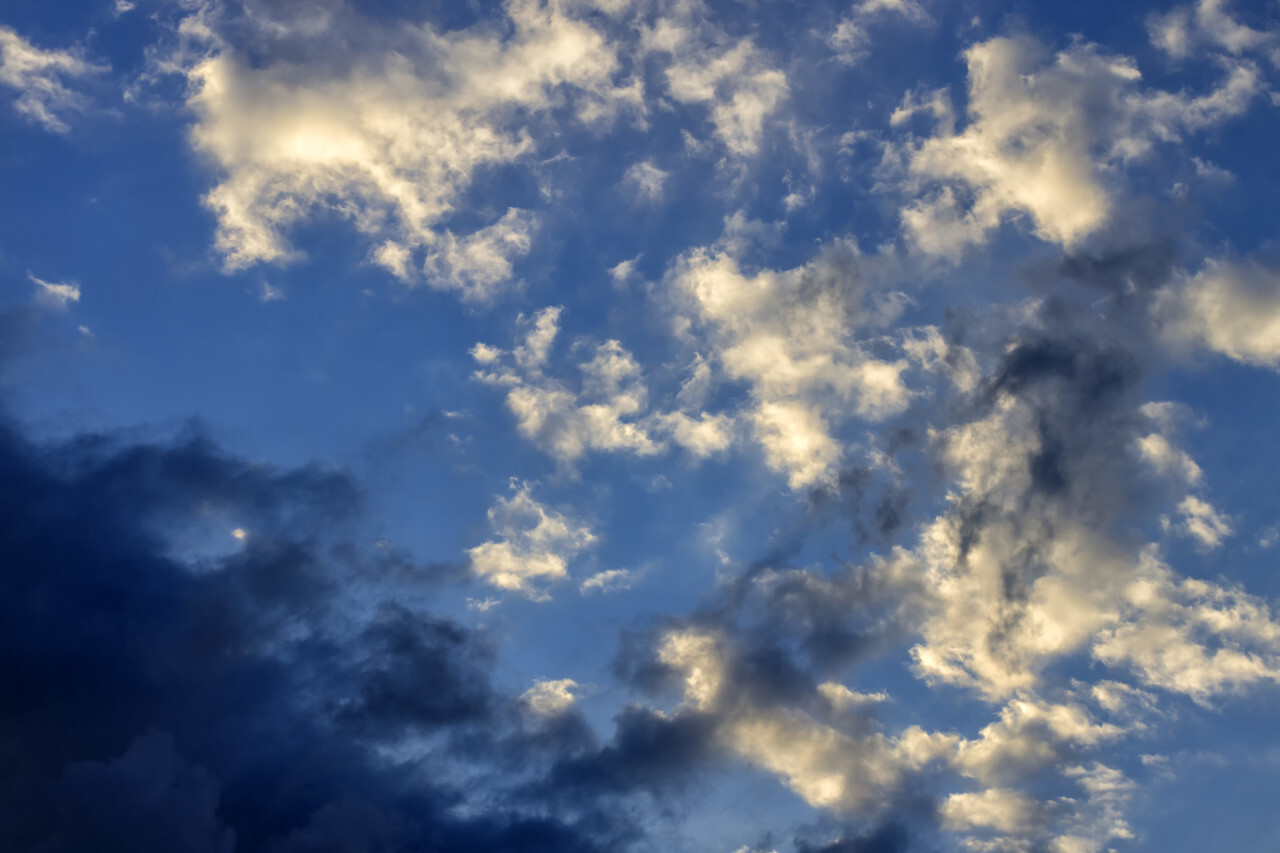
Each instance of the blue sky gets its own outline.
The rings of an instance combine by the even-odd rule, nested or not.
[[[686,0],[516,0],[462,3],[247,0],[11,0],[0,13],[0,398],[4,513],[0,669],[15,698],[0,706],[0,848],[19,850],[325,850],[1050,851],[1277,849],[1280,752],[1273,725],[1280,678],[1279,470],[1280,266],[1271,200],[1280,181],[1280,5],[1263,1],[1064,5],[938,0],[790,3]]]

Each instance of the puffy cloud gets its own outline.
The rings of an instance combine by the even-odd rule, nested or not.
[[[474,375],[481,381],[506,390],[506,405],[516,417],[519,432],[567,467],[572,465],[589,452],[629,452],[644,457],[666,452],[668,440],[680,445],[698,459],[726,451],[732,439],[732,422],[729,416],[679,410],[649,412],[649,394],[639,363],[616,339],[596,345],[591,359],[580,364],[581,382],[577,390],[543,371],[559,329],[559,307],[539,311],[528,324],[525,340],[509,353],[481,343],[472,348],[472,356],[482,367]]]
[[[1005,789],[992,788],[983,791],[952,794],[941,805],[939,810],[945,827],[952,830],[966,831],[975,828],[990,828],[1003,833],[1018,834],[1028,829],[1038,818],[1039,804],[1018,791]]]
[[[650,161],[646,160],[637,163],[628,168],[623,179],[623,183],[639,202],[656,202],[662,198],[664,185],[671,173],[661,169]]]
[[[1153,310],[1167,342],[1180,347],[1202,347],[1242,362],[1280,368],[1280,271],[1258,260],[1232,261],[1210,259],[1201,271],[1162,288],[1157,295]]]
[[[561,714],[573,707],[577,701],[574,692],[579,689],[578,683],[571,679],[561,679],[557,680],[539,680],[519,698],[533,713],[543,716],[553,716]]]
[[[1182,449],[1174,445],[1161,433],[1152,433],[1138,439],[1138,447],[1141,455],[1159,474],[1175,477],[1193,485],[1200,481],[1202,473],[1198,464]]]
[[[807,265],[784,271],[764,269],[753,274],[744,272],[732,251],[733,234],[722,245],[688,251],[669,271],[668,278],[685,311],[677,322],[704,330],[724,377],[747,384],[753,397],[748,417],[769,466],[786,475],[792,488],[803,488],[831,481],[845,453],[833,432],[836,425],[852,416],[875,422],[904,411],[916,394],[906,384],[904,376],[912,366],[940,367],[938,345],[947,350],[939,337],[931,342],[927,328],[897,341],[903,356],[892,360],[871,354],[873,342],[883,347],[891,342],[874,334],[896,319],[906,297],[893,293],[877,301],[868,294],[855,247],[839,241]]]
[[[586,524],[540,504],[532,497],[530,484],[512,482],[513,495],[507,498],[499,497],[488,513],[490,525],[497,538],[468,550],[472,571],[480,578],[499,588],[520,593],[534,600],[546,600],[550,596],[541,586],[566,578],[568,561],[594,543],[596,537]]]
[[[959,743],[954,760],[955,766],[966,775],[989,785],[1020,781],[1029,774],[1053,765],[1069,750],[1080,747],[1093,747],[1116,741],[1125,734],[1125,729],[1111,723],[1099,723],[1082,705],[1047,702],[1027,692],[1011,700],[1001,709],[999,719],[984,727],[976,738]]]
[[[1147,25],[1151,43],[1175,59],[1189,58],[1199,45],[1208,44],[1234,55],[1238,55],[1277,41],[1277,32],[1256,30],[1238,22],[1226,10],[1230,0],[1199,0],[1192,6],[1179,6],[1166,13],[1154,13],[1147,18]]]
[[[90,105],[86,96],[67,85],[67,81],[91,76],[109,70],[106,66],[92,63],[78,50],[46,50],[32,44],[8,26],[0,26],[0,85],[16,91],[15,108],[20,115],[52,132],[65,133],[70,130],[67,120],[70,114],[82,112]]]
[[[349,220],[360,233],[378,241],[370,257],[401,279],[459,292],[466,300],[490,300],[512,276],[511,259],[528,251],[534,218],[515,208],[496,221],[460,236],[445,227],[477,171],[519,161],[536,149],[535,124],[566,103],[577,120],[590,123],[606,119],[633,99],[612,83],[620,64],[613,46],[589,21],[587,4],[509,0],[503,7],[511,34],[508,39],[485,27],[444,32],[425,24],[382,34],[389,49],[363,54],[336,40],[331,26],[289,28],[279,37],[302,38],[312,44],[306,61],[253,62],[219,36],[219,17],[202,6],[183,26],[205,43],[195,59],[176,62],[190,82],[189,105],[196,115],[190,141],[220,172],[219,182],[204,199],[218,218],[217,246],[229,270],[264,262],[285,262],[297,255],[286,238],[290,228],[323,212]],[[348,24],[358,31],[376,26],[359,19]]]
[[[1103,663],[1132,667],[1146,682],[1201,700],[1272,675],[1277,625],[1261,602],[1228,588],[1200,581],[1177,581],[1152,549],[1137,551],[1101,533],[1097,519],[1115,517],[1123,511],[1124,482],[1134,476],[1123,433],[1133,429],[1122,379],[1107,356],[1064,350],[1052,358],[1045,350],[1031,358],[1015,349],[1007,355],[1003,377],[1022,376],[1017,383],[1006,382],[990,415],[936,435],[957,484],[956,509],[925,526],[917,551],[928,567],[921,643],[912,650],[919,673],[928,679],[969,686],[995,699],[1038,687],[1044,667],[1084,650]],[[1189,495],[1179,505],[1183,530],[1211,548],[1231,532],[1230,523],[1203,500]]]
[[[774,64],[750,39],[730,40],[712,23],[701,3],[675,3],[669,14],[660,16],[642,35],[642,49],[645,53],[670,55],[670,63],[664,71],[668,94],[678,103],[705,106],[716,136],[730,155],[749,158],[759,152],[766,131],[766,122],[778,109],[790,93],[786,73]]]
[[[801,710],[757,702],[739,674],[730,672],[733,649],[712,635],[689,630],[667,634],[658,652],[660,661],[683,677],[686,700],[700,713],[712,715],[717,722],[716,738],[740,757],[782,777],[788,786],[811,805],[847,812],[873,814],[890,801],[908,774],[934,763],[955,746],[955,737],[928,733],[915,726],[893,739],[877,732],[854,735],[824,723]]]
[[[1233,531],[1228,518],[1222,515],[1209,503],[1194,496],[1187,496],[1177,507],[1182,520],[1179,525],[1180,531],[1195,539],[1204,547],[1210,549],[1218,547],[1223,539],[1231,535]]]
[[[1196,579],[1180,579],[1151,552],[1147,552],[1123,589],[1121,600],[1124,610],[1119,620],[1099,633],[1091,653],[1105,663],[1132,667],[1147,684],[1187,695],[1201,704],[1208,704],[1216,695],[1237,691],[1255,682],[1280,680],[1280,627],[1266,602],[1239,589]]]
[[[529,212],[512,208],[499,220],[460,239],[447,230],[436,247],[427,252],[423,270],[436,288],[456,290],[467,301],[490,301],[513,280],[512,257],[526,254],[532,246],[531,234],[536,220]]]
[[[1215,126],[1245,111],[1255,96],[1266,88],[1257,67],[1244,59],[1232,62],[1220,87],[1200,96],[1140,89],[1140,72],[1131,58],[1106,53],[1093,44],[1078,43],[1050,57],[1044,45],[1026,36],[994,38],[974,45],[964,52],[969,77],[968,125],[957,132],[951,108],[937,94],[923,103],[910,96],[892,118],[898,126],[923,109],[938,118],[936,133],[921,140],[910,139],[897,154],[905,163],[907,187],[918,196],[901,211],[907,237],[920,251],[957,260],[968,245],[984,242],[990,232],[1014,215],[1028,216],[1039,238],[1074,248],[1104,224],[1115,208],[1115,168],[1144,154],[1157,142],[1177,141],[1183,133]]]

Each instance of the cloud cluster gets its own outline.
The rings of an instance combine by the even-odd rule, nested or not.
[[[714,603],[654,635],[649,668],[677,684],[684,701],[679,712],[712,721],[711,736],[718,748],[776,775],[803,800],[862,826],[886,822],[912,827],[910,835],[979,850],[1099,851],[1136,834],[1126,815],[1138,784],[1106,757],[1125,739],[1143,735],[1162,721],[1162,706],[1176,696],[1205,707],[1260,684],[1280,684],[1280,620],[1267,602],[1229,583],[1178,576],[1157,543],[1142,542],[1137,525],[1164,501],[1174,501],[1184,530],[1208,548],[1231,532],[1229,521],[1193,491],[1203,483],[1200,467],[1176,443],[1177,407],[1141,402],[1142,348],[1156,343],[1130,331],[1122,344],[1109,329],[1083,334],[1064,305],[1025,311],[949,423],[930,431],[929,443],[949,482],[943,510],[919,524],[917,543],[833,572],[779,567],[785,556],[772,556],[722,583]],[[879,721],[892,692],[855,690],[845,681],[862,660],[882,655],[905,642],[917,676],[938,692],[958,688],[997,708],[995,719],[975,732],[906,724],[895,730]]]
[[[615,339],[596,345],[590,359],[578,365],[583,378],[576,387],[547,373],[552,348],[559,331],[560,308],[545,308],[528,320],[524,341],[508,352],[483,343],[472,348],[472,358],[481,366],[474,375],[481,381],[506,390],[506,404],[517,420],[517,431],[563,465],[571,466],[589,452],[622,452],[644,457],[663,453],[672,442],[699,459],[727,450],[733,438],[732,420],[724,415],[710,414],[679,406],[669,411],[649,411],[649,394],[639,362]]]
[[[909,242],[922,252],[958,260],[967,247],[985,242],[992,231],[1015,216],[1027,216],[1037,237],[1073,250],[1111,219],[1123,184],[1117,179],[1120,167],[1147,154],[1156,144],[1179,141],[1185,134],[1213,127],[1245,112],[1256,97],[1266,90],[1264,78],[1255,63],[1244,58],[1228,61],[1219,87],[1201,95],[1143,89],[1135,61],[1081,41],[1052,55],[1043,44],[1027,36],[1007,36],[974,44],[964,52],[968,75],[967,125],[957,130],[957,117],[946,93],[910,94],[891,120],[900,127],[921,111],[932,115],[937,124],[933,134],[890,149],[891,161],[902,164],[904,185],[916,198],[902,209],[902,223]]]
[[[684,309],[678,322],[705,334],[716,364],[727,379],[747,384],[753,399],[746,416],[771,468],[786,475],[793,489],[831,482],[844,459],[844,446],[833,434],[834,426],[853,417],[873,423],[903,412],[918,393],[907,386],[906,376],[913,368],[940,369],[963,384],[970,381],[963,351],[952,352],[933,326],[888,333],[910,299],[901,293],[869,293],[855,245],[838,241],[809,263],[790,270],[763,269],[753,274],[743,271],[729,244],[695,249],[684,254],[669,271],[670,283]]]
[[[480,225],[458,217],[477,179],[516,165],[530,164],[548,141],[563,148],[565,134],[574,130],[600,131],[624,114],[643,124],[651,101],[665,99],[704,110],[722,147],[735,158],[759,152],[768,120],[787,96],[786,75],[749,39],[729,40],[699,3],[639,4],[577,0],[506,0],[499,21],[450,30],[423,23],[388,29],[338,2],[311,14],[271,14],[254,3],[189,3],[173,50],[153,56],[154,74],[179,73],[188,83],[187,105],[195,116],[190,143],[215,169],[219,180],[204,199],[218,219],[217,248],[229,272],[264,262],[285,263],[300,256],[288,236],[305,221],[324,216],[348,220],[370,244],[370,260],[404,282],[452,291],[468,302],[488,302],[516,282],[512,261],[529,252],[537,216],[516,206]],[[635,165],[626,179],[642,199],[658,199],[664,172],[647,162]],[[662,87],[649,93],[639,66],[654,61],[663,67]],[[249,27],[271,47],[255,52],[235,35]],[[273,61],[255,61],[259,54],[277,55]]]
[[[568,109],[574,121],[593,125],[634,104],[634,92],[614,82],[620,66],[614,48],[588,19],[592,3],[512,0],[502,6],[509,38],[487,25],[447,32],[426,24],[379,32],[363,41],[382,44],[371,51],[353,34],[379,26],[347,11],[341,23],[332,15],[275,33],[284,44],[302,41],[304,59],[257,63],[221,34],[235,23],[235,15],[219,6],[202,5],[186,29],[199,48],[180,67],[190,83],[188,105],[197,117],[190,134],[193,146],[215,166],[221,178],[204,200],[218,217],[217,247],[230,271],[262,262],[284,262],[298,254],[288,241],[289,230],[320,213],[347,219],[372,242],[371,259],[403,280],[455,291],[467,301],[487,301],[512,280],[511,260],[528,251],[533,219],[528,211],[513,209],[495,221],[458,235],[448,224],[477,174],[526,159],[535,151],[539,125],[555,110]]]

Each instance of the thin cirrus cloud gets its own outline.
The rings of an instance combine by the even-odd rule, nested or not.
[[[1238,790],[1275,787],[1274,735],[1260,724],[1280,688],[1280,615],[1274,597],[1274,384],[1280,364],[1280,282],[1268,207],[1277,173],[1256,142],[1275,135],[1280,33],[1273,11],[1217,0],[1139,9],[1025,10],[894,0],[782,6],[701,0],[518,0],[472,5],[189,0],[0,21],[6,232],[0,239],[0,567],[0,673],[14,696],[0,705],[0,847],[22,851],[458,850],[1089,853],[1197,849],[1275,834],[1275,818]],[[113,134],[88,133],[85,118],[112,102]]]
[[[92,103],[89,97],[77,88],[78,84],[88,78],[106,73],[109,69],[86,58],[83,51],[75,47],[64,50],[40,48],[9,27],[0,25],[0,92],[6,89],[13,94],[13,107],[20,116],[50,132],[65,133],[70,131],[70,121],[78,114],[84,112]]]

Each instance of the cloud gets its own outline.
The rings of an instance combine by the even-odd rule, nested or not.
[[[761,703],[749,692],[751,684],[743,681],[744,672],[733,672],[732,650],[713,635],[691,631],[675,631],[665,637],[658,651],[659,660],[682,677],[686,701],[699,713],[711,715],[717,722],[716,734],[719,741],[739,756],[782,777],[788,786],[812,806],[873,815],[891,797],[907,773],[937,760],[955,743],[952,737],[928,734],[917,727],[908,728],[897,738],[888,738],[877,732],[855,737],[798,710]]]
[[[855,4],[849,14],[842,18],[827,38],[827,42],[839,62],[846,65],[855,65],[867,58],[871,52],[871,37],[868,30],[871,25],[892,16],[920,25],[929,23],[931,19],[923,7],[913,0],[864,0]]]
[[[599,572],[584,580],[580,585],[580,592],[584,595],[595,593],[610,593],[629,589],[635,578],[635,574],[626,569],[612,569]]]
[[[84,112],[91,102],[85,95],[68,86],[67,82],[105,72],[108,68],[85,59],[81,50],[46,50],[35,46],[9,27],[0,25],[0,85],[16,91],[14,106],[19,115],[51,132],[68,134],[70,127],[67,122],[71,115]]]
[[[1028,36],[994,38],[971,46],[964,53],[969,79],[967,126],[957,132],[954,111],[940,92],[922,102],[910,95],[892,119],[899,127],[920,111],[932,112],[938,125],[932,136],[908,139],[895,153],[905,165],[904,187],[917,197],[902,209],[902,222],[909,242],[924,253],[958,260],[966,247],[985,242],[989,233],[1014,216],[1027,216],[1037,237],[1073,250],[1113,215],[1121,188],[1116,177],[1120,167],[1148,153],[1158,142],[1179,142],[1183,134],[1213,127],[1243,113],[1265,86],[1257,66],[1244,59],[1225,63],[1226,78],[1218,88],[1197,96],[1140,88],[1141,74],[1132,58],[1108,53],[1090,43],[1077,43],[1051,56],[1045,46]]]
[[[671,174],[659,168],[650,161],[645,160],[637,163],[628,168],[623,179],[624,184],[640,203],[652,203],[661,200],[665,183]]]
[[[1167,342],[1178,348],[1204,348],[1242,362],[1261,366],[1280,367],[1280,271],[1258,259],[1238,261],[1209,259],[1201,270],[1193,275],[1185,275],[1157,292],[1153,308],[1154,316]]]
[[[65,309],[70,302],[79,302],[81,295],[81,291],[78,285],[67,283],[53,283],[42,280],[28,272],[28,277],[37,287],[36,299],[44,304],[59,309]]]
[[[1278,678],[1280,625],[1267,602],[1230,584],[1180,577],[1137,531],[1167,494],[1147,490],[1153,467],[1182,496],[1180,505],[1209,535],[1225,535],[1220,514],[1183,490],[1205,475],[1171,440],[1186,415],[1175,405],[1143,402],[1139,394],[1147,348],[1145,302],[1137,300],[1100,330],[1095,321],[1100,305],[1126,297],[1118,290],[1078,315],[1061,303],[1035,302],[1011,314],[1007,339],[987,341],[978,357],[987,368],[929,435],[930,454],[949,486],[937,515],[919,523],[916,542],[835,570],[784,568],[793,550],[784,545],[719,583],[714,599],[683,620],[670,620],[649,639],[649,657],[632,651],[627,670],[638,685],[676,685],[685,703],[669,716],[708,719],[716,748],[774,774],[803,800],[844,820],[875,823],[906,821],[915,835],[940,838],[943,849],[1100,851],[1135,834],[1126,817],[1137,786],[1106,760],[1128,739],[1151,731],[1177,696],[1204,706]],[[877,709],[894,700],[888,692],[855,690],[858,662],[905,643],[925,685],[960,687],[997,710],[994,719],[972,732],[881,723]],[[768,289],[742,275],[735,289],[709,290],[744,305]],[[731,317],[754,317],[739,307]]]
[[[538,503],[533,497],[529,483],[512,482],[513,495],[507,498],[499,497],[488,513],[490,525],[497,538],[468,550],[472,571],[481,579],[501,589],[518,592],[534,600],[547,600],[549,595],[542,586],[566,578],[569,560],[592,545],[596,538],[587,525]]]
[[[625,850],[638,837],[635,825],[593,808],[601,790],[583,785],[576,808],[562,813],[538,791],[541,775],[591,744],[523,731],[518,698],[493,687],[491,650],[484,635],[420,608],[438,574],[390,549],[359,546],[360,489],[346,474],[314,466],[283,469],[234,457],[196,431],[163,442],[128,444],[111,435],[87,434],[33,446],[6,420],[0,426],[0,504],[9,523],[0,528],[0,672],[13,689],[1,711],[6,767],[0,775],[0,834],[14,850],[187,850],[226,853],[231,850],[406,849],[437,845],[456,851]],[[195,554],[190,542],[211,517],[223,537],[232,518],[254,533],[234,550]],[[404,739],[432,738],[430,753],[403,750]]]
[[[562,713],[574,706],[576,699],[574,693],[580,686],[571,679],[560,679],[558,680],[540,680],[521,696],[521,700],[536,714],[546,716],[554,716]]]
[[[345,42],[327,18],[316,26],[284,27],[276,37],[304,40],[306,60],[254,62],[220,33],[233,27],[235,16],[205,5],[193,12],[179,31],[190,36],[170,63],[188,78],[188,104],[197,118],[191,129],[191,144],[216,170],[219,182],[204,198],[218,220],[216,245],[229,271],[265,262],[285,263],[299,256],[287,237],[296,226],[323,215],[346,220],[373,245],[370,259],[407,283],[457,291],[465,300],[492,300],[512,278],[512,259],[529,251],[534,216],[514,207],[497,220],[458,235],[449,223],[476,173],[523,161],[537,149],[539,129],[555,110],[568,105],[572,121],[593,125],[629,107],[632,96],[613,85],[620,64],[613,47],[589,21],[589,4],[511,0],[502,6],[509,39],[486,27],[446,31],[412,23],[393,33],[350,13],[341,28],[358,37]],[[379,49],[353,48],[378,42]]]
[[[510,286],[513,278],[512,258],[527,254],[532,245],[531,234],[536,220],[527,212],[512,208],[498,221],[459,240],[450,232],[446,230],[438,249],[429,250],[424,263],[424,271],[434,286],[443,289],[457,290],[465,301],[489,301],[496,297],[503,287]]]
[[[766,121],[779,109],[790,93],[786,74],[750,39],[732,39],[716,26],[700,2],[672,4],[671,14],[660,17],[641,34],[641,49],[644,55],[660,54],[671,58],[664,72],[667,93],[677,103],[704,106],[708,111],[714,135],[732,157],[751,157],[759,153],[766,131]]]
[[[260,302],[267,303],[277,301],[282,301],[287,298],[283,288],[272,285],[265,281],[262,281],[257,295]]]
[[[1166,13],[1153,13],[1147,17],[1147,27],[1151,42],[1174,59],[1186,59],[1192,56],[1196,48],[1205,45],[1224,50],[1229,54],[1238,55],[1275,42],[1278,37],[1276,31],[1260,31],[1238,22],[1226,11],[1230,0],[1199,0],[1193,5],[1178,6]]]
[[[746,416],[771,468],[786,475],[793,490],[831,482],[845,454],[843,445],[833,434],[835,425],[852,417],[875,422],[902,413],[918,393],[907,386],[904,375],[923,364],[941,368],[928,329],[910,330],[896,342],[878,334],[895,320],[908,299],[903,294],[871,294],[861,272],[859,254],[853,245],[839,240],[826,248],[812,261],[795,269],[744,272],[729,244],[698,248],[685,253],[668,271],[668,279],[682,310],[676,320],[682,327],[703,332],[724,378],[746,384],[753,399]],[[882,351],[897,343],[898,357],[876,357],[872,344]],[[948,349],[936,336],[933,343]]]
[[[1223,539],[1231,535],[1233,531],[1228,519],[1216,511],[1212,505],[1194,496],[1188,496],[1177,506],[1182,519],[1179,528],[1183,533],[1194,538],[1204,547],[1210,549],[1218,547]]]
[[[670,440],[700,459],[725,451],[733,438],[731,418],[695,411],[650,411],[648,388],[638,361],[617,339],[596,344],[592,357],[578,365],[582,377],[577,388],[544,372],[559,329],[560,308],[554,307],[539,311],[530,321],[522,319],[528,329],[523,342],[509,352],[481,343],[472,348],[472,358],[482,367],[473,375],[482,382],[506,390],[506,406],[516,416],[518,432],[563,464],[570,467],[589,452],[624,452],[647,458],[665,452]]]

